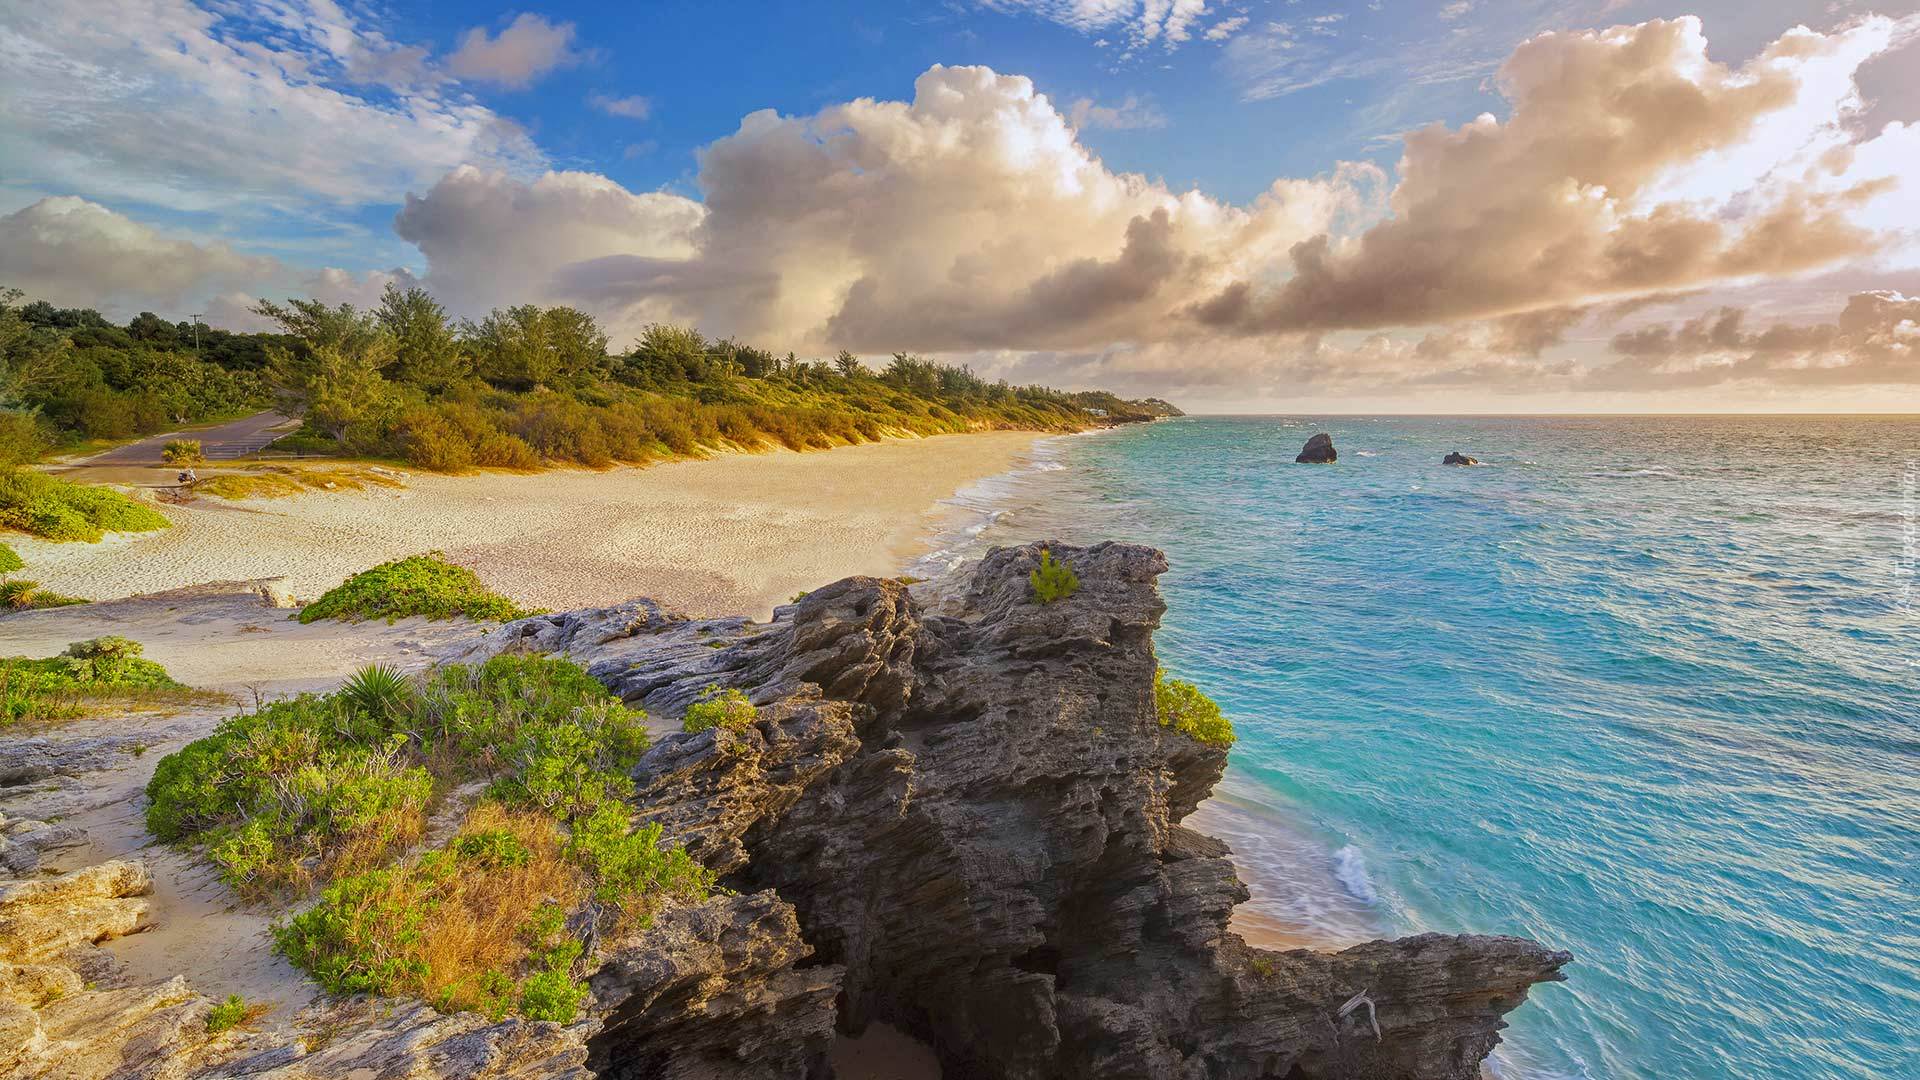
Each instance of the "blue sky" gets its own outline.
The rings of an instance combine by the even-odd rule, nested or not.
[[[1888,164],[1920,143],[1885,124],[1920,120],[1916,3],[1597,0],[1223,0],[989,0],[972,3],[337,4],[331,0],[88,0],[54,9],[0,0],[0,238],[18,237],[0,272],[20,288],[107,307],[209,308],[241,323],[247,297],[300,291],[363,302],[390,279],[423,283],[464,314],[510,297],[583,304],[623,331],[656,316],[778,337],[801,348],[903,346],[958,356],[1003,374],[1178,387],[1203,395],[1499,395],[1508,403],[1572,397],[1614,408],[1659,380],[1615,346],[1621,333],[1662,326],[1673,401],[1729,390],[1727,372],[1777,373],[1785,361],[1752,353],[1759,330],[1681,349],[1686,321],[1737,306],[1748,322],[1831,327],[1855,292],[1913,290],[1920,214]],[[1534,257],[1555,244],[1598,260],[1682,208],[1703,228],[1750,222],[1771,247],[1757,258],[1733,229],[1684,268],[1520,288],[1490,258],[1483,282],[1421,285],[1438,299],[1361,303],[1400,278],[1390,244]],[[1582,159],[1553,124],[1612,125],[1606,111],[1657,84],[1702,96],[1716,130],[1690,131],[1652,111],[1607,154]],[[1563,182],[1611,202],[1603,216],[1528,226],[1520,207]],[[1484,113],[1513,165],[1476,160],[1470,133]],[[858,233],[867,202],[920,262]],[[1322,233],[1332,261],[1317,284],[1293,246]],[[1770,78],[1799,94],[1752,110],[1740,87]],[[1762,406],[1807,395],[1743,376],[1741,394]],[[1405,135],[1431,124],[1428,149],[1410,177]],[[1498,190],[1546,153],[1569,154],[1510,191]],[[1648,157],[1622,173],[1617,159],[1645,143]]]

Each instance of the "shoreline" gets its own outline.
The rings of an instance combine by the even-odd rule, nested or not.
[[[997,431],[887,441],[804,453],[739,454],[641,467],[449,476],[410,472],[406,487],[232,502],[204,497],[186,506],[158,505],[175,525],[161,533],[112,535],[97,545],[57,544],[22,536],[11,539],[43,587],[103,601],[215,582],[282,577],[303,601],[378,563],[434,549],[473,569],[493,588],[524,605],[557,610],[612,604],[640,595],[700,615],[746,614],[762,620],[796,592],[850,575],[895,576],[932,548],[954,496],[971,485],[1018,468],[1046,433]]]

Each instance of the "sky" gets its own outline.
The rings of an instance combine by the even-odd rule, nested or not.
[[[985,0],[978,2],[363,4],[316,0],[0,0],[0,282],[56,303],[257,329],[254,302],[299,295],[368,306],[390,282],[424,287],[463,318],[511,303],[571,304],[594,313],[622,348],[649,322],[675,322],[804,356],[922,352],[1015,381],[1165,396],[1197,412],[1920,411],[1920,2],[1551,0]]]

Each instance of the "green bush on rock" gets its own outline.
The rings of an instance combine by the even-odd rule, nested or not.
[[[683,730],[688,733],[697,733],[718,727],[736,731],[743,730],[757,718],[757,710],[744,692],[736,688],[730,688],[723,692],[711,684],[706,690],[707,697],[688,706],[683,717]]]
[[[1223,714],[1219,706],[1192,682],[1168,677],[1164,669],[1156,669],[1153,690],[1157,716],[1161,725],[1173,728],[1203,743],[1221,747],[1230,747],[1236,739],[1231,723]]]
[[[1063,563],[1055,561],[1049,549],[1042,549],[1040,566],[1031,572],[1029,579],[1036,602],[1045,605],[1070,597],[1076,592],[1079,586],[1079,580],[1073,570]]]

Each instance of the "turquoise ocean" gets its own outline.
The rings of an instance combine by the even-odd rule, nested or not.
[[[1567,983],[1538,988],[1512,1021],[1492,1070],[1504,1078],[1920,1078],[1920,465],[1920,418],[1643,417],[1621,418],[1206,417],[1046,440],[1024,466],[957,495],[951,529],[917,572],[930,574],[1004,542],[1126,539],[1167,550],[1162,662],[1211,691],[1240,733],[1224,784],[1193,823],[1228,840],[1255,897],[1239,915],[1247,931],[1331,945],[1428,930],[1524,934],[1576,954]],[[1341,459],[1329,467],[1293,464],[1314,431],[1331,432]],[[1439,465],[1455,448],[1483,461],[1477,468]]]

